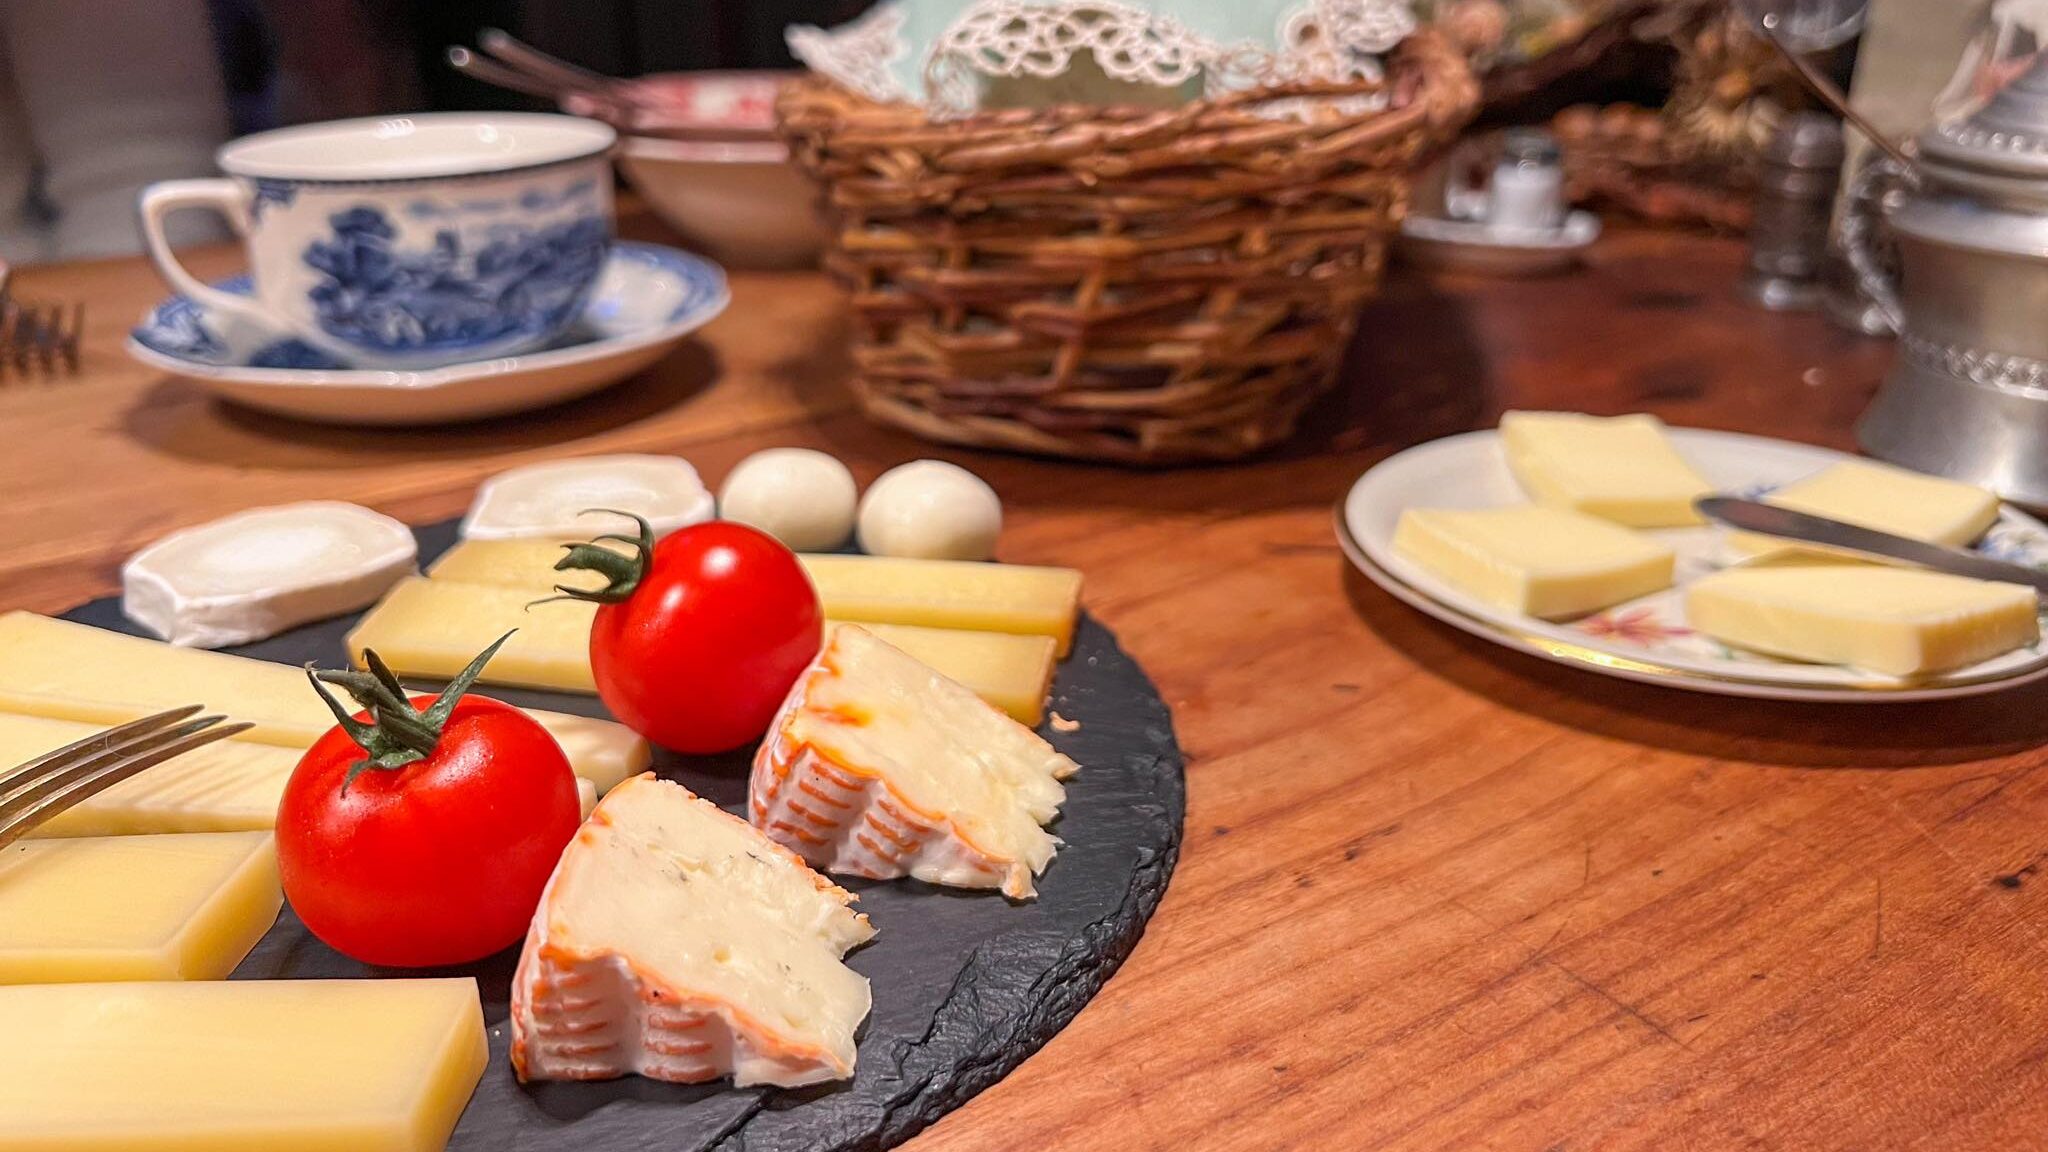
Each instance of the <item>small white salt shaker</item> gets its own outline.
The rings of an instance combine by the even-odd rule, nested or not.
[[[1553,232],[1562,226],[1567,212],[1561,151],[1556,139],[1544,130],[1523,128],[1504,132],[1502,150],[1490,183],[1485,221],[1492,230],[1520,232]]]

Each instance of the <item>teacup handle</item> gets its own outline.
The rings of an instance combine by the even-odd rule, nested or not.
[[[139,203],[140,221],[150,256],[159,272],[175,291],[213,311],[240,315],[257,322],[274,322],[274,318],[252,298],[219,290],[199,280],[179,262],[167,238],[164,225],[171,213],[184,209],[210,209],[224,216],[238,235],[246,235],[250,225],[248,198],[240,186],[230,179],[212,178],[164,181],[150,185],[142,192]]]

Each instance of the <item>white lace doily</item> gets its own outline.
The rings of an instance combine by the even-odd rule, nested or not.
[[[991,79],[1050,79],[1064,75],[1084,53],[1108,80],[1163,89],[1191,89],[1210,95],[1293,81],[1374,81],[1383,77],[1381,58],[1417,28],[1408,0],[1264,0],[1280,8],[1269,37],[1222,39],[1164,11],[1136,7],[1121,0],[977,0],[920,42],[908,10],[929,18],[929,0],[889,0],[858,21],[830,31],[804,26],[788,31],[791,48],[806,65],[873,99],[918,102],[940,117],[967,115],[977,109]],[[1368,111],[1385,104],[1383,93],[1347,100],[1346,112]],[[1291,106],[1274,114],[1302,114],[1303,108]]]

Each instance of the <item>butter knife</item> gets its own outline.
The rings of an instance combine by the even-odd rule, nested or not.
[[[1737,529],[1910,564],[1971,578],[2026,585],[2048,596],[2048,572],[1985,557],[1979,554],[1920,541],[1756,501],[1724,496],[1709,496],[1694,501],[1697,512],[1709,519]]]

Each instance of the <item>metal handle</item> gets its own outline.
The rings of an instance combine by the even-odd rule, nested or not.
[[[1841,243],[1859,289],[1873,302],[1894,334],[1903,329],[1903,309],[1892,275],[1878,251],[1879,236],[1883,233],[1884,201],[1893,191],[1912,189],[1919,183],[1915,171],[1880,155],[1864,166],[1851,183],[1840,226]]]

